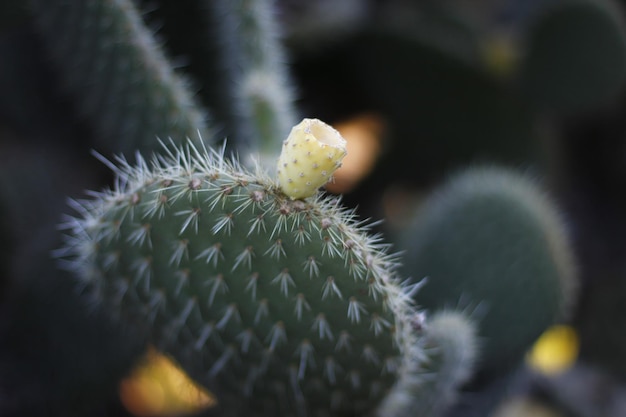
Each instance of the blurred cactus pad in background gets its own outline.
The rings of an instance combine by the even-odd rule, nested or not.
[[[0,230],[0,416],[119,416],[428,417],[623,416],[626,385],[626,198],[626,4],[617,0],[318,0],[6,0],[0,3]]]

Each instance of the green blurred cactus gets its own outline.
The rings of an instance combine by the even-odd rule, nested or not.
[[[173,70],[162,49],[142,22],[141,16],[131,0],[102,1],[98,0],[47,1],[31,0],[34,17],[50,57],[68,94],[76,98],[78,112],[95,128],[93,145],[101,152],[133,152],[137,149],[156,149],[158,145],[157,137],[169,137],[181,141],[187,136],[199,142],[203,137],[208,140],[211,136],[206,124],[207,113],[199,108],[182,77]]]
[[[464,398],[467,404],[460,404],[451,412],[451,416],[487,416],[506,396],[512,381],[509,375],[522,364],[525,354],[538,337],[551,325],[567,318],[576,297],[577,282],[573,257],[563,220],[551,201],[535,182],[511,170],[491,167],[469,169],[454,176],[419,207],[412,224],[401,238],[401,247],[405,249],[403,274],[427,281],[414,297],[417,303],[427,309],[456,308],[469,314],[477,323],[481,354],[474,378]]]
[[[289,75],[284,65],[285,59],[283,51],[279,44],[277,23],[273,17],[276,12],[272,9],[270,0],[223,0],[209,2],[224,43],[221,57],[227,71],[225,86],[230,89],[231,102],[239,107],[229,113],[237,117],[231,128],[240,145],[238,151],[260,152],[275,154],[277,139],[285,137],[296,122],[293,93],[290,84]]]
[[[563,223],[549,199],[530,180],[509,170],[493,168],[482,168],[465,171],[453,178],[430,198],[418,211],[414,223],[404,236],[402,246],[406,251],[403,273],[418,280],[426,277],[427,282],[415,296],[416,302],[427,309],[450,307],[476,311],[482,342],[482,354],[480,367],[484,372],[499,373],[518,365],[529,347],[548,326],[563,318],[574,301],[576,284],[573,258]]]
[[[460,388],[471,378],[474,370],[468,367],[468,363],[474,363],[479,354],[479,347],[477,343],[476,330],[474,326],[468,326],[468,319],[466,314],[454,311],[439,311],[431,317],[425,329],[423,346],[430,359],[423,365],[422,374],[423,382],[420,383],[420,389],[413,392],[410,396],[405,392],[396,390],[387,397],[382,408],[385,412],[379,415],[402,415],[402,406],[412,410],[407,416],[446,416],[450,407],[456,403]]]
[[[292,86],[281,43],[281,32],[275,17],[277,13],[270,0],[205,1],[185,0],[173,2],[164,1],[136,0],[139,10],[145,10],[144,18],[150,27],[155,27],[156,34],[164,39],[163,45],[169,56],[178,57],[184,64],[184,69],[197,89],[198,96],[206,107],[211,109],[213,120],[212,127],[218,137],[228,138],[227,148],[243,156],[253,153],[273,154],[276,150],[277,138],[283,138],[297,121]]]

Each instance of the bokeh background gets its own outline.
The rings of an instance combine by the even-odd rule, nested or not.
[[[463,167],[481,164],[508,166],[542,179],[566,220],[575,253],[581,292],[570,319],[545,333],[508,386],[509,393],[495,416],[617,417],[626,415],[626,107],[626,4],[616,0],[280,0],[274,4],[299,115],[320,118],[338,129],[348,141],[349,156],[328,191],[344,195],[344,204],[357,208],[360,217],[386,220],[375,228],[390,241],[407,226],[412,212],[436,186]],[[3,0],[0,4],[0,352],[0,415],[153,416],[220,415],[212,396],[182,375],[173,362],[142,343],[128,344],[125,335],[97,312],[82,304],[69,274],[58,267],[50,252],[61,244],[58,226],[69,209],[68,198],[83,198],[87,189],[100,189],[113,181],[108,169],[91,154],[93,148],[107,157],[126,150],[100,146],[97,128],[82,114],[82,102],[66,90],[65,80],[53,62],[29,2]],[[234,130],[221,92],[209,76],[216,67],[214,50],[225,40],[196,12],[196,0],[134,0],[144,20],[200,102],[212,115],[216,137],[228,137]],[[488,396],[502,381],[473,381],[466,389],[470,404]]]

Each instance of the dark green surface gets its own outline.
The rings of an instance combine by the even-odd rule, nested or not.
[[[207,114],[205,110],[198,108],[194,98],[180,74],[175,73],[171,64],[149,30],[144,26],[140,15],[130,0],[111,2],[99,0],[43,1],[33,0],[33,11],[42,40],[67,94],[73,97],[77,112],[93,127],[95,140],[92,145],[100,152],[108,155],[123,152],[130,156],[136,149],[155,150],[160,147],[157,137],[163,140],[173,139],[182,143],[188,137],[199,142],[199,134],[207,141],[212,138],[208,133],[206,124]]]
[[[475,312],[482,343],[480,369],[500,373],[520,363],[524,353],[541,333],[560,316],[566,304],[571,302],[573,284],[571,257],[565,239],[563,228],[550,204],[529,180],[508,171],[493,169],[476,169],[457,176],[445,185],[429,199],[418,213],[415,223],[405,235],[402,246],[406,251],[404,273],[416,280],[428,277],[428,282],[415,296],[417,303],[428,309],[439,309],[445,307],[463,308]]]
[[[563,113],[579,112],[603,105],[617,98],[626,80],[626,39],[623,19],[618,8],[608,2],[587,0],[568,0],[545,6],[532,23],[526,36],[520,72],[520,77],[522,93],[541,109]]]

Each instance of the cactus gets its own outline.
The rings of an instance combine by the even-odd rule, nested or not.
[[[202,1],[192,0],[172,2],[168,1],[136,0],[141,10],[146,10],[144,17],[148,24],[158,28],[158,35],[166,40],[164,45],[171,56],[182,57],[186,64],[184,68],[198,87],[198,93],[206,106],[210,108],[219,136],[228,138],[227,149],[235,151],[243,157],[261,152],[275,157],[278,143],[297,121],[294,107],[293,89],[290,85],[290,75],[285,67],[286,60],[281,47],[280,29],[274,19],[275,12],[272,0],[220,0]]]
[[[97,302],[125,321],[134,320],[141,330],[150,331],[156,346],[170,353],[200,381],[223,392],[218,401],[233,413],[244,412],[248,415],[340,415],[345,412],[360,414],[374,410],[386,394],[406,400],[386,402],[380,415],[405,416],[416,407],[413,394],[433,385],[419,373],[426,369],[424,345],[436,351],[432,364],[451,359],[462,374],[469,374],[472,352],[460,360],[446,342],[458,336],[445,336],[450,329],[434,332],[432,337],[419,338],[424,319],[395,275],[396,263],[378,238],[367,235],[352,213],[341,208],[336,200],[315,195],[303,201],[288,183],[280,185],[261,172],[252,173],[215,151],[205,154],[190,144],[181,149],[169,149],[167,156],[156,157],[150,166],[139,156],[136,168],[120,160],[117,188],[77,207],[83,216],[69,223],[73,236],[67,249],[75,256],[75,266]],[[319,138],[342,138],[333,129],[319,121],[304,120],[304,125],[315,123],[309,133],[302,135],[301,127],[295,127],[292,139],[305,139],[303,148],[287,142],[283,151],[295,158],[326,158],[328,146],[308,147]],[[306,177],[320,171],[318,167],[302,168]],[[466,331],[462,334],[472,334],[471,324],[458,320]],[[462,378],[450,378],[449,388]]]
[[[500,373],[517,365],[534,340],[550,325],[562,318],[573,301],[575,291],[574,266],[563,223],[552,204],[531,181],[513,172],[495,168],[472,169],[455,177],[429,200],[419,212],[411,229],[407,231],[403,246],[406,250],[404,273],[418,279],[427,278],[428,282],[415,296],[417,303],[427,308],[454,307],[477,310],[476,315],[482,315],[479,321],[480,334],[483,339],[483,354],[480,366],[483,371]]]
[[[458,174],[436,192],[418,211],[412,224],[401,240],[406,252],[403,273],[426,281],[414,297],[417,303],[428,309],[455,308],[466,312],[477,322],[481,354],[473,380],[457,405],[448,412],[450,416],[487,416],[508,394],[513,378],[511,371],[521,365],[525,353],[545,329],[556,321],[564,319],[575,298],[576,286],[572,256],[563,222],[550,201],[532,181],[512,171],[498,168],[474,168]]]
[[[186,136],[198,141],[204,138],[212,138],[205,122],[207,114],[199,109],[182,78],[173,71],[162,50],[151,36],[131,0],[104,1],[100,0],[76,0],[62,1],[32,0],[37,25],[51,57],[59,72],[66,90],[77,99],[79,110],[95,129],[96,145],[100,152],[131,152],[137,149],[153,150],[158,148],[157,136],[170,137],[182,141]]]
[[[284,59],[282,50],[278,44],[278,30],[273,18],[270,0],[222,0],[209,2],[209,8],[215,17],[215,24],[220,26],[224,46],[222,50],[223,62],[229,62],[227,78],[224,83],[231,91],[229,95],[232,105],[238,107],[230,113],[238,119],[232,125],[233,135],[240,145],[238,151],[248,150],[254,152],[272,153],[276,147],[276,138],[283,138],[295,122],[295,112],[292,107],[293,97],[288,81],[289,77],[283,65]],[[234,67],[241,70],[233,71]]]

